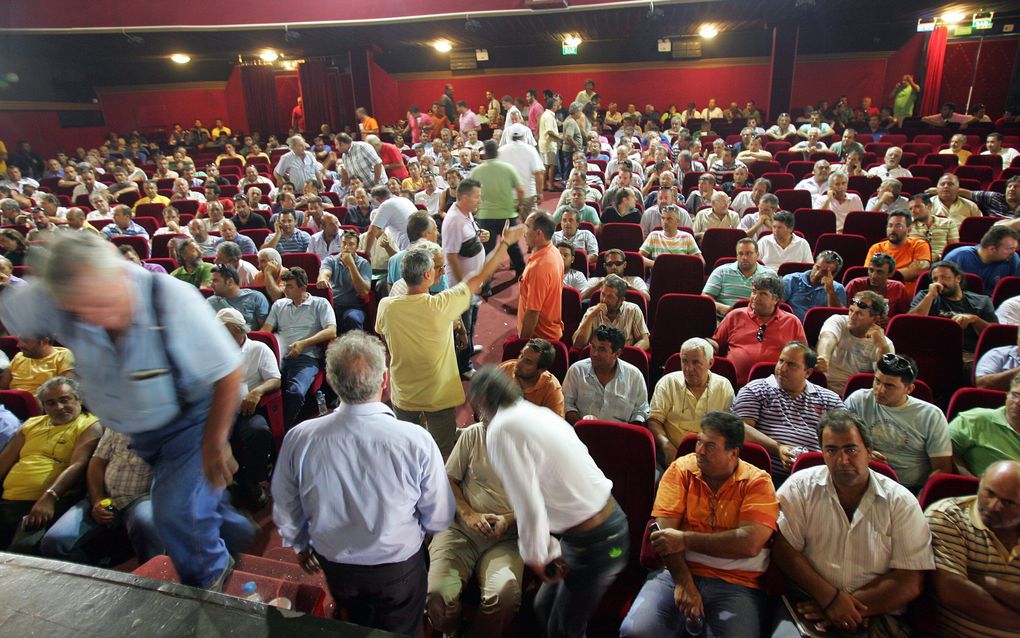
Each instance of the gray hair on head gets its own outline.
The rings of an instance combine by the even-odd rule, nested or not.
[[[482,418],[491,418],[500,408],[509,407],[521,399],[521,391],[519,385],[495,366],[486,366],[476,372],[472,379],[468,394],[471,404],[480,412],[486,415]]]
[[[372,400],[380,391],[386,369],[385,348],[380,339],[359,330],[354,330],[346,333],[338,339],[328,348],[326,358],[326,370],[329,383],[342,402],[350,404],[366,403]]]
[[[79,382],[75,379],[63,376],[58,376],[47,380],[38,387],[35,396],[41,405],[43,402],[43,396],[53,389],[62,385],[67,385],[74,396],[76,400],[81,400],[81,395]]]
[[[259,250],[257,254],[260,257],[264,257],[278,266],[282,266],[282,257],[276,249],[272,248],[264,248]]]
[[[681,346],[680,351],[681,353],[699,349],[704,355],[707,360],[711,360],[714,355],[714,350],[711,344],[706,339],[699,337],[693,337],[686,340]]]
[[[67,233],[60,236],[44,250],[34,248],[30,253],[30,263],[33,273],[38,276],[44,287],[57,299],[64,299],[79,289],[79,277],[112,277],[123,271],[123,260],[113,245],[100,236],[93,233]]]

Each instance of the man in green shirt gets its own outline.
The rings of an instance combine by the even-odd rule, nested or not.
[[[500,238],[505,222],[511,219],[511,227],[523,222],[523,209],[517,203],[525,201],[525,192],[519,175],[512,165],[498,159],[498,144],[493,140],[489,140],[484,143],[485,160],[471,171],[468,178],[476,180],[481,184],[481,202],[475,215],[475,220],[482,229],[489,231],[489,239],[483,244],[487,254],[491,252]],[[519,246],[515,244],[508,248],[512,266],[518,278],[523,272],[525,267],[524,258]]]
[[[179,241],[175,253],[180,266],[171,272],[171,276],[192,284],[197,288],[210,287],[212,278],[212,264],[204,261],[202,257],[202,250],[194,239],[188,238]]]
[[[981,476],[990,465],[1000,460],[1020,460],[1020,375],[1016,375],[1012,379],[1004,406],[996,409],[976,408],[958,414],[949,425],[956,467],[962,472],[968,472],[975,476]]]
[[[597,229],[601,224],[601,220],[594,208],[586,204],[586,189],[582,186],[574,186],[571,190],[570,198],[569,202],[559,207],[556,211],[554,217],[554,222],[559,223],[564,211],[569,210],[575,211],[578,215],[578,221],[583,222],[591,222]]]

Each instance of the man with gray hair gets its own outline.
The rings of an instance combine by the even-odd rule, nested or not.
[[[301,135],[295,135],[287,139],[287,145],[290,151],[281,157],[273,173],[278,186],[282,186],[285,181],[293,184],[296,191],[300,192],[303,188],[305,182],[313,180],[323,181],[323,167],[308,150],[309,146]]]
[[[901,210],[905,211],[908,210],[908,202],[906,198],[901,196],[902,188],[902,183],[896,178],[890,177],[882,180],[874,196],[869,199],[866,205],[866,210],[874,212],[883,212],[887,213]]]
[[[308,573],[323,571],[338,609],[347,610],[351,622],[407,636],[419,635],[427,588],[425,537],[447,529],[457,509],[439,450],[427,431],[398,419],[382,399],[390,380],[383,343],[361,331],[350,331],[329,347],[326,364],[327,379],[341,401],[335,412],[300,424],[286,434],[272,479],[273,517],[285,545],[296,550],[301,565]],[[344,495],[342,507],[335,495]]]
[[[35,263],[36,280],[23,287],[4,291],[0,298],[0,320],[13,334],[51,334],[82,358],[75,366],[84,391],[105,426],[129,435],[136,453],[153,466],[152,505],[157,528],[182,582],[192,586],[220,589],[232,570],[232,561],[222,538],[252,539],[254,527],[227,504],[221,494],[238,466],[230,451],[228,439],[239,395],[240,355],[204,300],[192,287],[168,277],[158,277],[123,260],[110,244],[93,234],[68,234],[53,242],[50,252]]]
[[[214,264],[219,265],[229,265],[237,272],[239,284],[243,287],[250,287],[254,285],[254,281],[256,276],[259,272],[255,266],[242,258],[242,254],[238,244],[232,241],[223,241],[217,246]]]
[[[9,197],[0,200],[0,216],[2,216],[2,224],[17,224],[17,218],[21,213],[21,207],[17,201]]]
[[[910,171],[900,165],[903,153],[902,147],[894,146],[887,149],[884,158],[883,164],[878,166],[873,167],[866,172],[870,176],[875,176],[884,179],[906,177],[911,177],[912,175]]]
[[[358,178],[367,186],[386,184],[387,178],[381,158],[373,147],[369,143],[362,141],[354,141],[347,133],[339,133],[335,139],[337,154],[341,157],[340,168],[341,183],[345,188],[350,182],[351,178]]]

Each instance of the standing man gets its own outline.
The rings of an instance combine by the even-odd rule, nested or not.
[[[630,548],[627,518],[611,494],[612,482],[605,477],[571,427],[553,413],[522,399],[519,387],[496,368],[487,368],[478,373],[472,381],[469,397],[476,413],[489,427],[486,441],[492,468],[501,481],[517,520],[520,557],[544,582],[534,600],[534,611],[546,637],[583,636],[590,618],[606,590],[626,565]]]
[[[397,250],[404,250],[408,248],[409,244],[407,233],[407,227],[408,219],[418,210],[412,202],[403,197],[395,197],[385,185],[376,185],[371,190],[372,197],[376,205],[374,217],[369,227],[364,252],[370,254],[376,241],[386,229],[390,230],[397,239]]]
[[[427,587],[425,537],[445,530],[454,518],[455,503],[439,451],[427,432],[397,419],[381,398],[389,382],[384,348],[378,339],[356,330],[343,336],[328,350],[327,376],[340,400],[340,406],[331,414],[302,423],[286,435],[272,480],[273,517],[285,545],[295,549],[301,566],[309,573],[323,571],[337,607],[348,610],[351,622],[415,638],[420,631]],[[345,494],[342,508],[334,496]]]
[[[279,188],[285,182],[290,182],[297,192],[301,192],[306,181],[323,181],[323,167],[308,150],[309,146],[301,135],[295,135],[287,139],[287,145],[291,150],[281,157],[274,171],[274,177]]]
[[[524,190],[524,199],[518,202],[518,208],[525,216],[535,210],[538,195],[544,192],[544,184],[545,168],[538,152],[533,145],[526,143],[520,133],[515,132],[511,136],[511,142],[499,149],[501,159],[513,166],[517,173]]]
[[[522,205],[527,197],[520,175],[512,165],[499,159],[499,146],[494,140],[487,140],[485,144],[485,160],[470,172],[469,178],[480,183],[481,199],[476,215],[477,224],[483,229],[489,231],[489,240],[483,243],[486,253],[492,254],[505,223],[510,219],[512,225],[525,217]],[[525,270],[524,258],[519,246],[513,245],[508,248],[512,267],[519,278]]]
[[[456,121],[457,114],[455,102],[453,98],[454,92],[454,88],[452,84],[445,84],[443,95],[439,98],[438,103],[442,109],[443,113],[450,122]]]
[[[489,240],[489,231],[479,229],[475,223],[473,215],[477,209],[481,199],[481,188],[478,182],[470,178],[461,182],[457,188],[457,202],[451,206],[443,220],[442,237],[442,246],[447,266],[446,278],[448,287],[455,286],[472,274],[480,270],[485,262],[486,254],[483,240]],[[462,375],[470,376],[474,373],[471,358],[476,352],[473,340],[480,299],[473,295],[470,306],[461,317],[467,339],[466,347],[457,351],[458,367]]]
[[[543,212],[534,212],[527,218],[525,239],[530,252],[527,264],[521,277],[517,318],[517,331],[520,338],[529,339],[537,336],[552,341],[560,339],[563,331],[562,310],[562,299],[563,261],[551,240],[556,227],[549,215]]]
[[[335,139],[337,151],[342,160],[340,164],[341,185],[346,188],[353,177],[360,179],[362,183],[369,186],[386,183],[387,177],[381,158],[372,145],[363,141],[354,141],[347,133],[339,133]],[[300,186],[295,185],[296,190],[300,190]]]
[[[232,570],[232,563],[221,535],[237,538],[255,536],[251,523],[226,504],[221,494],[237,467],[227,441],[239,398],[240,356],[225,329],[217,323],[210,308],[194,288],[167,277],[159,277],[127,263],[103,238],[89,234],[70,233],[55,241],[36,273],[36,282],[6,291],[0,297],[0,319],[11,332],[21,335],[51,333],[80,357],[75,366],[85,391],[105,426],[130,435],[133,449],[153,467],[152,503],[156,527],[184,584],[219,590]]]

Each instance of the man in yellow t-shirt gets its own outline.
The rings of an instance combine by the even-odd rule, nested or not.
[[[75,376],[73,354],[66,348],[53,346],[49,338],[44,337],[38,339],[20,338],[17,345],[21,351],[13,358],[9,367],[0,377],[0,389],[24,390],[33,393],[47,380],[57,376]]]
[[[142,185],[144,196],[138,199],[131,210],[136,211],[140,205],[152,203],[160,204],[163,206],[169,206],[171,202],[169,198],[158,193],[157,185],[155,181],[151,180],[145,180]]]

